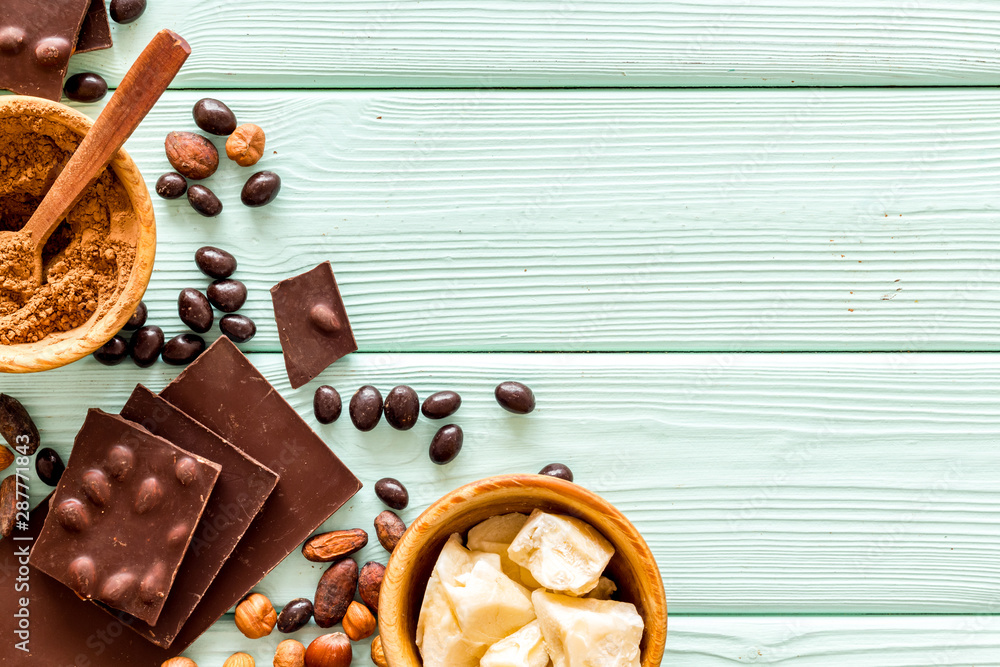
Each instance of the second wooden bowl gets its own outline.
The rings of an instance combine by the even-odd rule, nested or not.
[[[667,607],[662,579],[653,555],[641,535],[622,513],[601,497],[576,484],[543,475],[506,475],[482,480],[459,488],[433,504],[410,525],[393,553],[383,581],[379,605],[379,625],[384,650],[389,667],[419,667],[422,663],[415,641],[417,621],[426,585],[441,548],[453,532],[464,534],[478,523],[494,515],[516,512],[529,513],[535,509],[575,516],[595,527],[612,543],[616,552],[609,566],[609,576],[619,585],[616,598],[635,604],[646,625],[641,650],[641,667],[655,667],[662,662],[667,630]]]
[[[109,166],[126,190],[138,222],[134,229],[124,230],[135,249],[135,257],[128,274],[120,277],[122,287],[116,301],[107,308],[100,310],[83,325],[68,331],[52,334],[37,342],[11,345],[0,344],[0,372],[23,373],[47,370],[65,365],[91,354],[118,333],[134,312],[143,296],[152,273],[156,244],[155,221],[152,204],[148,189],[137,166],[125,151],[121,150],[115,156]],[[0,119],[33,117],[65,126],[83,138],[93,123],[88,117],[63,104],[39,98],[20,96],[0,97]]]

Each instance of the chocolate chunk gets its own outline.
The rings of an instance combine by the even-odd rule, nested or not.
[[[395,430],[409,430],[416,424],[420,409],[420,402],[416,391],[409,386],[401,385],[392,389],[386,397],[384,405],[384,412],[386,420]]]
[[[222,312],[231,313],[238,311],[245,303],[247,299],[247,288],[243,282],[233,279],[216,280],[207,288],[207,298],[213,306]]]
[[[356,428],[362,431],[369,431],[374,429],[380,421],[383,411],[383,402],[380,392],[373,386],[367,385],[360,388],[351,399],[349,406],[350,417]]]
[[[194,334],[182,334],[173,338],[165,344],[162,353],[162,358],[165,363],[172,365],[186,365],[192,362],[201,354],[206,350],[206,343],[202,337]]]
[[[36,456],[35,463],[35,468],[38,479],[48,486],[56,486],[63,473],[65,470],[65,466],[59,454],[53,449],[47,447],[39,450]]]
[[[338,391],[334,388],[327,385],[322,385],[315,391],[313,404],[315,418],[322,424],[329,424],[335,422],[341,414],[342,410],[342,400]]]
[[[161,396],[280,475],[277,487],[241,542],[240,557],[230,559],[217,576],[206,596],[171,647],[180,652],[236,604],[269,572],[294,550],[362,487],[359,481],[231,341],[221,336],[213,345],[162,391]]]
[[[219,326],[222,333],[235,343],[245,343],[252,339],[255,335],[257,330],[254,321],[245,316],[234,314],[227,314],[220,319]]]
[[[278,475],[166,401],[140,385],[134,391],[121,412],[122,416],[193,454],[204,457],[221,465],[223,471],[209,499],[188,551],[179,569],[172,589],[155,627],[136,619],[131,628],[155,644],[165,647],[169,646],[206,592],[278,482]]]
[[[173,581],[222,467],[184,450],[115,415],[92,409],[75,441],[72,458],[52,498],[53,511],[31,553],[30,562],[35,567],[71,587],[82,597],[94,599],[156,625]],[[82,556],[93,560],[95,570],[82,589],[78,559]],[[142,595],[140,582],[156,571],[163,574],[156,579],[156,590]],[[169,532],[180,527],[183,539],[169,542]],[[185,467],[194,477],[185,483],[177,473]]]
[[[64,85],[64,93],[69,100],[85,103],[92,103],[103,99],[107,93],[109,87],[103,77],[95,73],[79,73],[70,77]]]
[[[93,353],[94,358],[100,363],[107,366],[116,366],[126,359],[128,355],[128,343],[124,337],[117,335]]]
[[[312,270],[279,283],[271,289],[272,298],[279,335],[289,379],[293,388],[301,387],[314,378],[336,360],[358,349],[330,262],[325,262]]]
[[[22,95],[31,95],[57,101],[61,98],[63,80],[85,16],[91,4],[91,0],[60,0],[48,2],[4,2],[4,11],[0,16],[0,87]]]
[[[422,406],[422,412],[425,417],[435,420],[445,418],[455,413],[461,405],[461,398],[459,394],[453,391],[442,391],[433,394],[426,399]]]
[[[78,36],[76,44],[75,54],[79,54],[99,50],[111,48],[113,43],[105,0],[91,0],[90,6],[85,17]]]
[[[148,317],[148,308],[144,302],[140,302],[130,318],[123,327],[123,331],[134,331],[145,325]]]
[[[188,186],[185,178],[180,174],[176,172],[168,172],[161,175],[156,182],[155,187],[156,193],[161,197],[168,200],[177,199],[185,194]]]

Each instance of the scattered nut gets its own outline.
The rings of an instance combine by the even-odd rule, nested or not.
[[[265,133],[258,125],[248,123],[239,126],[229,137],[226,142],[226,150],[227,156],[241,166],[247,167],[256,164],[262,157],[265,146]]]
[[[351,529],[324,533],[313,537],[306,541],[302,548],[302,553],[307,560],[314,562],[331,562],[352,554],[358,551],[368,544],[368,533],[362,529]]]
[[[342,621],[353,599],[357,588],[359,572],[357,563],[353,559],[347,558],[333,564],[322,576],[317,587],[314,603],[314,618],[319,628],[330,628]]]
[[[232,654],[223,664],[223,667],[255,667],[255,662],[251,655],[241,652]]]
[[[175,132],[168,133],[165,142],[165,149],[168,160],[177,172],[190,179],[195,180],[205,179],[215,173],[219,165],[219,157],[217,149],[206,137],[190,132]]]
[[[365,564],[361,569],[359,577],[359,596],[364,603],[374,614],[378,613],[380,590],[386,567],[380,563],[372,561]]]
[[[273,667],[304,667],[305,663],[305,648],[303,644],[296,640],[292,639],[287,639],[278,644],[273,661]]]
[[[352,647],[348,637],[344,634],[339,632],[320,636],[311,643],[306,651],[305,660],[306,667],[350,667],[353,657]]]
[[[277,614],[270,600],[262,594],[255,593],[243,600],[237,607],[235,613],[235,623],[238,629],[247,637],[251,639],[257,639],[270,635],[277,623]]]
[[[197,667],[197,664],[191,659],[184,657],[176,657],[167,660],[161,664],[161,667]]]
[[[381,637],[377,636],[373,641],[371,647],[371,661],[378,667],[389,667],[384,652]]]
[[[25,456],[31,456],[36,452],[40,441],[38,430],[24,406],[16,399],[8,395],[0,393],[0,433],[11,448]]]
[[[342,622],[343,627],[345,632],[350,639],[354,641],[359,641],[371,636],[377,630],[377,623],[375,618],[366,606],[356,601],[352,601]]]
[[[388,552],[392,553],[405,532],[406,526],[400,517],[390,510],[385,510],[376,517],[374,524],[377,536],[380,543]]]
[[[0,471],[6,470],[14,461],[15,455],[9,449],[1,445],[0,446]]]

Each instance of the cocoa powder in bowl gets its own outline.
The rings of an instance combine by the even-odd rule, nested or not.
[[[43,248],[43,284],[39,286],[30,282],[30,258],[25,249],[25,234],[0,234],[0,260],[4,269],[0,277],[0,345],[11,345],[41,341],[51,334],[70,331],[107,312],[126,288],[136,255],[135,245],[139,232],[139,218],[124,185],[109,166],[88,187]],[[21,229],[82,139],[76,132],[56,121],[33,115],[0,116],[0,232],[15,232]]]

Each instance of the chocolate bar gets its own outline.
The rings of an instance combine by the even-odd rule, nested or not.
[[[155,625],[222,467],[184,450],[118,416],[91,409],[74,443],[72,456],[53,496],[51,513],[31,554],[30,564],[68,586],[81,598],[96,600]]]
[[[293,388],[298,388],[313,379],[335,361],[358,349],[330,262],[325,262],[314,269],[279,283],[271,289],[274,311],[288,376]]]
[[[41,3],[31,0],[5,0],[0,18],[0,88],[10,90],[18,94],[41,97],[56,101],[60,99],[64,79],[90,0],[49,0]]]
[[[148,640],[162,647],[169,647],[264,504],[278,482],[278,475],[143,386],[139,384],[121,411],[122,416],[151,432],[194,454],[204,457],[221,465],[222,470],[157,623],[154,627],[138,619],[129,626]]]

